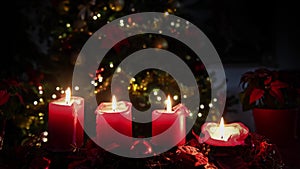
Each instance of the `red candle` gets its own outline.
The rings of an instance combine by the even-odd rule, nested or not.
[[[172,145],[181,145],[185,144],[186,128],[186,115],[188,114],[188,110],[183,104],[179,104],[172,109],[171,101],[169,95],[166,101],[167,106],[166,110],[154,110],[152,113],[152,138],[151,142],[155,145],[162,146],[162,147]]]
[[[117,101],[114,95],[112,98],[112,102],[103,102],[97,107],[96,112],[96,142],[102,146],[103,148],[108,149],[116,147],[123,146],[129,147],[130,145],[132,134],[132,119],[131,121],[132,115],[131,111],[132,103],[125,101]]]
[[[249,129],[243,124],[239,122],[225,124],[222,116],[220,123],[218,124],[214,122],[208,122],[204,123],[201,129],[202,134],[204,134],[204,137],[200,138],[201,137],[198,138],[200,142],[204,142],[211,145],[216,146],[230,146],[243,145],[245,140],[249,133]]]
[[[74,146],[79,147],[83,145],[84,137],[83,124],[84,126],[84,99],[80,97],[71,96],[70,87],[66,91],[66,97],[53,101],[49,103],[48,122],[48,128],[49,138],[48,145],[50,150],[60,152],[72,151]]]

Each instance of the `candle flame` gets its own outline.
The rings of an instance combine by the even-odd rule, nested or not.
[[[65,96],[65,100],[66,104],[69,104],[71,99],[71,91],[69,86],[65,92],[66,93]]]
[[[224,120],[222,116],[219,127],[220,135],[220,137],[223,141],[224,139],[225,133],[224,124]]]
[[[112,98],[112,111],[116,111],[117,107],[117,101],[115,95],[113,95]]]
[[[167,112],[172,112],[172,106],[170,96],[168,95],[166,102],[166,108]]]

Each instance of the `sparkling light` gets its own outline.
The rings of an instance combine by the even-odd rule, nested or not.
[[[213,102],[217,102],[217,98],[215,98],[214,97]]]
[[[56,94],[52,94],[51,98],[52,96],[52,99],[56,99],[57,98]]]
[[[200,109],[204,109],[204,105],[202,103],[200,106]]]
[[[193,115],[193,113],[189,113],[189,116],[192,117]]]
[[[113,62],[110,62],[109,65],[110,68],[113,68],[114,67]]]
[[[121,67],[118,67],[116,71],[118,73],[122,72],[121,71]]]
[[[34,101],[33,104],[36,105],[38,104],[38,101]]]
[[[40,89],[39,94],[42,95],[43,93],[42,89],[41,91]]]
[[[39,100],[42,104],[44,102],[43,98],[40,98]]]
[[[178,100],[178,95],[174,95],[173,98],[174,100]]]
[[[56,87],[56,90],[59,91],[60,89],[60,87]]]
[[[160,101],[161,101],[162,98],[159,96],[157,96],[157,100]]]
[[[130,83],[131,81],[131,83],[136,81],[136,79],[135,78],[131,78]]]
[[[48,138],[42,138],[43,143],[44,142],[47,142],[48,140]]]
[[[98,17],[97,16],[93,16],[93,20],[97,20]]]
[[[43,134],[44,136],[48,136],[48,132],[46,131],[44,131]]]
[[[209,103],[209,107],[212,108],[213,106],[213,104],[211,103]]]
[[[42,86],[38,86],[38,89],[41,90],[42,90]]]
[[[198,113],[198,117],[202,117],[202,113]]]
[[[79,86],[75,86],[74,89],[74,90],[78,91],[80,89]]]

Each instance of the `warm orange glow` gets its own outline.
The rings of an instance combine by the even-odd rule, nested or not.
[[[115,95],[113,95],[112,98],[112,111],[116,111],[117,107],[117,101]]]
[[[66,104],[69,104],[71,99],[71,91],[69,86],[65,92],[65,100]]]
[[[220,136],[221,141],[222,140],[224,140],[225,133],[224,124],[224,120],[222,116],[219,126]]]
[[[168,95],[166,102],[166,108],[167,112],[172,112],[172,106],[170,96]]]

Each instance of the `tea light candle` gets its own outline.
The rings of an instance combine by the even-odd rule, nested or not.
[[[229,137],[231,137],[233,135],[238,135],[239,133],[239,129],[237,127],[231,126],[226,126],[225,128],[224,121],[223,117],[222,116],[219,126],[211,126],[209,129],[210,137],[213,139],[217,140],[228,141]]]
[[[249,133],[249,129],[243,124],[239,122],[226,124],[225,125],[224,121],[223,117],[222,117],[219,124],[212,122],[208,122],[203,124],[201,132],[206,136],[202,138],[199,138],[201,142],[205,142],[208,144],[216,146],[233,146],[240,145],[244,144],[244,141],[246,137],[247,137]]]
[[[127,142],[126,139],[120,139],[120,138],[119,134],[126,135],[124,136],[132,137],[132,119],[131,121],[132,116],[131,109],[132,105],[130,102],[124,101],[117,101],[116,97],[112,95],[112,102],[102,102],[97,108],[95,114],[96,112],[96,141],[103,146],[108,147],[111,145],[124,146],[129,146],[128,140]]]
[[[79,147],[83,145],[84,138],[84,132],[83,128],[84,124],[84,99],[80,97],[71,96],[71,91],[69,87],[65,92],[66,93],[65,98],[58,99],[49,103],[48,122],[48,129],[49,137],[48,146],[50,150],[59,152],[72,151],[73,146]]]
[[[174,145],[181,145],[185,144],[186,128],[186,115],[188,114],[188,110],[183,104],[179,104],[173,108],[172,107],[170,96],[169,95],[166,101],[166,109],[158,110],[154,110],[152,113],[152,138],[151,142],[155,145],[165,147],[163,146]],[[164,133],[163,135],[161,134]]]

